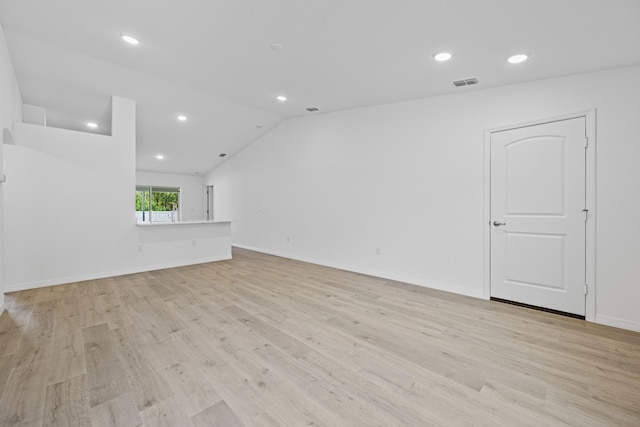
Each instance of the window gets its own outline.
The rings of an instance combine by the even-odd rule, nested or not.
[[[136,198],[135,202],[136,216],[139,223],[170,222],[176,222],[180,220],[179,208],[180,192],[180,188],[172,187],[148,186],[136,186]]]

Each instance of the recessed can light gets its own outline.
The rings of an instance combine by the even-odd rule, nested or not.
[[[448,52],[441,52],[434,54],[433,57],[436,61],[441,62],[447,61],[451,59],[452,58],[452,54]]]
[[[86,126],[92,129],[94,129],[98,128],[98,124],[93,122],[88,122],[87,121]]]
[[[187,119],[188,118],[184,115],[178,115],[177,118],[179,121],[186,121]]]
[[[277,100],[281,102],[283,102],[287,100],[287,97],[282,95],[278,95],[280,96],[277,96]]]
[[[521,63],[527,60],[530,57],[526,54],[514,54],[516,55],[509,56],[507,59],[508,62],[512,64],[516,64]]]
[[[121,34],[121,38],[126,42],[133,45],[138,45],[140,44],[139,40],[131,36],[123,34],[122,36]]]
[[[155,159],[162,160],[164,159],[164,155],[160,154],[157,154],[155,157],[157,158]]]

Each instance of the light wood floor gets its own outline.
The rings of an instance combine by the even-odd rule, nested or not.
[[[7,294],[9,309],[0,319],[0,425],[93,426],[396,426],[555,426],[640,426],[640,334],[490,301],[483,301],[236,249],[233,260]]]

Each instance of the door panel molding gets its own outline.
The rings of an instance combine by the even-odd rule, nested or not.
[[[596,322],[596,222],[596,115],[598,111],[594,108],[579,112],[520,123],[485,129],[484,134],[484,188],[483,225],[484,249],[483,260],[484,264],[483,297],[489,300],[491,295],[491,209],[491,134],[499,132],[578,118],[585,118],[588,148],[586,152],[586,206],[589,211],[585,214],[588,218],[586,225],[586,279],[588,286],[588,292],[586,296],[586,304],[585,317],[587,321]]]

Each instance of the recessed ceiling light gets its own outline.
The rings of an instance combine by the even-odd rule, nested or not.
[[[277,96],[277,100],[281,102],[283,102],[287,100],[287,97],[282,95],[278,95],[280,96]]]
[[[155,157],[157,158],[155,159],[162,160],[164,159],[164,155],[160,154],[157,154]]]
[[[526,54],[516,54],[507,58],[507,61],[512,64],[516,64],[521,63],[527,60],[530,57]]]
[[[183,115],[178,115],[177,118],[179,121],[186,121],[187,119],[187,117]]]
[[[451,59],[452,58],[452,54],[448,52],[441,52],[434,54],[433,57],[436,61],[441,62],[447,61]]]
[[[131,36],[123,34],[122,36],[121,34],[121,38],[126,42],[133,45],[138,45],[140,44],[139,40]]]
[[[93,122],[87,122],[86,125],[88,127],[94,129],[98,128],[98,124]]]

